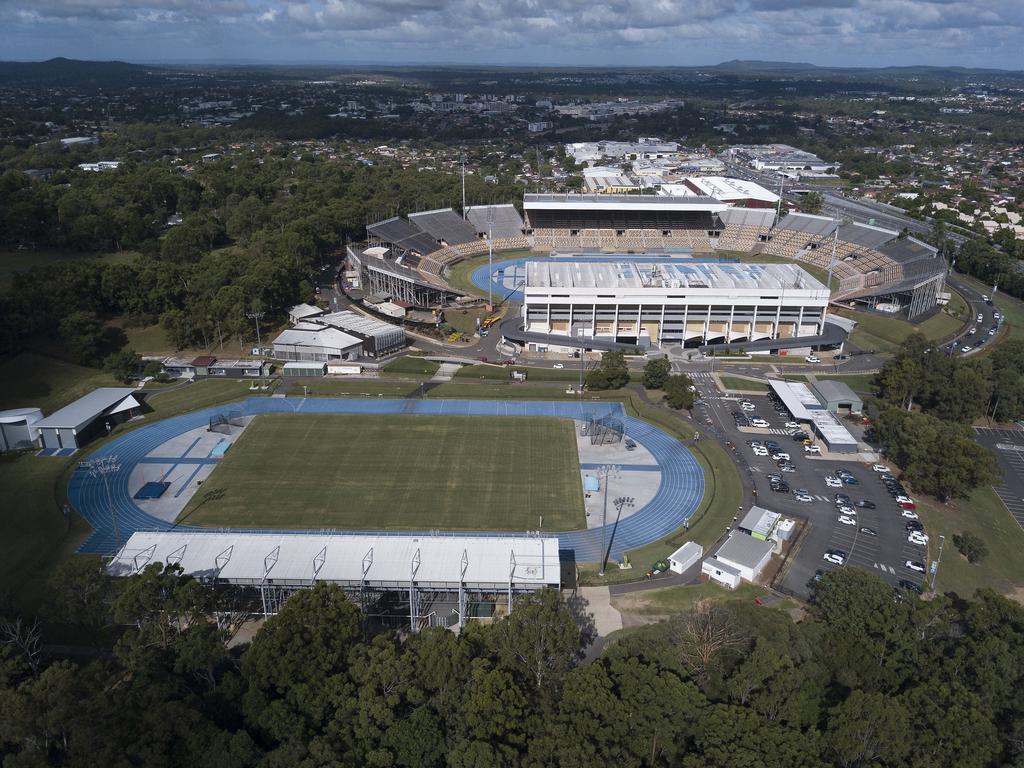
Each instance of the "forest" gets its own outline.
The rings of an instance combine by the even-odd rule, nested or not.
[[[415,634],[367,633],[358,609],[338,587],[322,583],[297,593],[246,642],[226,646],[232,627],[224,596],[159,563],[128,579],[112,582],[94,560],[71,561],[55,577],[53,610],[75,622],[97,650],[70,658],[44,652],[38,625],[5,613],[0,620],[0,752],[5,766],[386,766],[476,768],[507,766],[679,766],[696,768],[853,766],[972,767],[1024,765],[1024,708],[1017,693],[1024,674],[1024,607],[986,590],[967,600],[951,595],[920,601],[857,569],[826,573],[799,622],[783,610],[730,600],[700,602],[667,622],[638,628],[609,641],[600,653],[584,656],[592,636],[578,600],[549,590],[519,599],[509,617],[486,626],[472,621],[460,635],[438,627]]]

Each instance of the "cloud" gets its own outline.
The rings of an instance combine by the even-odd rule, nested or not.
[[[20,51],[38,51],[37,58],[69,53],[52,48],[78,34],[77,56],[92,47],[98,58],[150,51],[147,40],[159,40],[164,48],[180,41],[182,58],[202,52],[188,50],[198,40],[218,40],[224,54],[251,57],[253,49],[282,58],[338,58],[358,52],[375,52],[377,60],[387,60],[392,49],[407,59],[490,62],[505,61],[599,64],[695,64],[734,58],[801,59],[824,64],[969,63],[1000,56],[1002,66],[1020,66],[1015,54],[1024,46],[1024,3],[1020,0],[0,0],[0,47]]]

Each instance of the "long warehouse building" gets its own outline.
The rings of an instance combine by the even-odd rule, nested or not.
[[[681,260],[643,261],[622,256],[622,260],[556,260],[527,262],[523,312],[525,331],[550,335],[556,344],[558,336],[591,339],[644,347],[661,347],[672,343],[693,347],[711,343],[729,343],[817,336],[822,333],[829,296],[829,290],[796,264],[746,264],[689,262]]]

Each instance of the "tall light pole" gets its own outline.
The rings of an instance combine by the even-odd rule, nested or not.
[[[944,535],[940,535],[940,539],[939,548],[936,561],[932,570],[930,589],[934,592],[938,569],[941,559],[945,537]]]
[[[80,462],[79,466],[88,473],[91,478],[102,480],[105,487],[109,510],[118,550],[121,550],[121,539],[109,484],[109,477],[120,471],[121,465],[116,456],[110,455],[104,457]]]
[[[633,497],[621,496],[613,500],[617,512],[616,517],[616,524],[621,516],[621,512],[624,507],[632,507],[635,500]],[[602,555],[602,560],[600,572],[603,576],[605,570],[611,543],[609,541],[606,549],[603,544]]]
[[[488,311],[493,312],[493,299],[492,292],[494,279],[493,266],[493,206],[488,206],[487,210],[488,222]],[[465,211],[465,204],[463,204]]]
[[[255,320],[257,335],[257,340],[258,348],[260,348],[262,355],[262,346],[259,322],[266,312],[260,311],[246,312],[247,319]]]
[[[619,467],[615,465],[603,465],[598,471],[598,476],[604,478],[603,510],[602,514],[601,539],[601,564],[599,572],[599,576],[604,576],[605,572],[606,531],[607,515],[607,508],[609,485],[609,479],[612,474],[618,472]]]

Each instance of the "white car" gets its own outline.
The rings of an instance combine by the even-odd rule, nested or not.
[[[971,351],[971,347],[969,346],[965,346],[961,348],[961,353],[965,354]]]
[[[772,460],[777,462],[781,460],[790,460],[790,455],[785,452],[776,452],[771,455]]]
[[[913,531],[908,536],[908,542],[910,543],[924,546],[928,544],[929,539],[927,535],[921,532]]]
[[[740,404],[742,411],[752,411],[756,410],[756,406],[752,403],[748,402],[744,402]]]
[[[882,464],[874,464],[871,469],[875,472],[884,473],[888,473],[889,469],[886,465]]]
[[[767,428],[771,425],[766,420],[755,418],[750,421],[751,426],[757,428]]]
[[[804,448],[805,453],[816,454],[820,454],[820,447],[812,444],[813,445],[805,445]]]
[[[846,553],[838,550],[828,550],[823,554],[823,559],[827,562],[838,565],[842,565],[845,563]]]
[[[856,510],[852,507],[848,505],[838,505],[838,511],[840,514],[853,517],[856,516]]]
[[[913,500],[909,497],[904,495],[898,495],[894,498],[897,504],[914,504]]]
[[[816,364],[821,362],[819,358],[814,355],[809,355],[805,357],[805,362],[812,364]]]
[[[800,429],[800,425],[798,422],[790,421],[784,424],[784,429]]]
[[[552,366],[553,368],[554,369],[564,369],[564,364],[560,363],[556,363]]]
[[[905,509],[901,509],[901,516],[906,519],[910,519],[914,520],[918,519],[918,515],[914,511]]]
[[[839,488],[843,487],[843,483],[839,478],[829,475],[824,478],[826,485],[831,488]]]
[[[768,453],[767,449],[763,447],[756,447],[752,449],[755,456],[762,457],[767,457]]]
[[[838,522],[845,525],[856,526],[857,524],[856,519],[845,515],[840,515],[838,518]]]
[[[905,567],[915,572],[924,573],[926,569],[925,568],[924,564],[916,561],[907,560],[905,563]]]
[[[983,322],[983,314],[979,313],[977,316],[977,322]]]
[[[799,493],[794,495],[795,500],[806,503],[811,502],[815,499],[811,496],[812,495]]]
[[[990,336],[994,335],[996,331],[994,328],[990,328],[988,331],[988,335]]]

